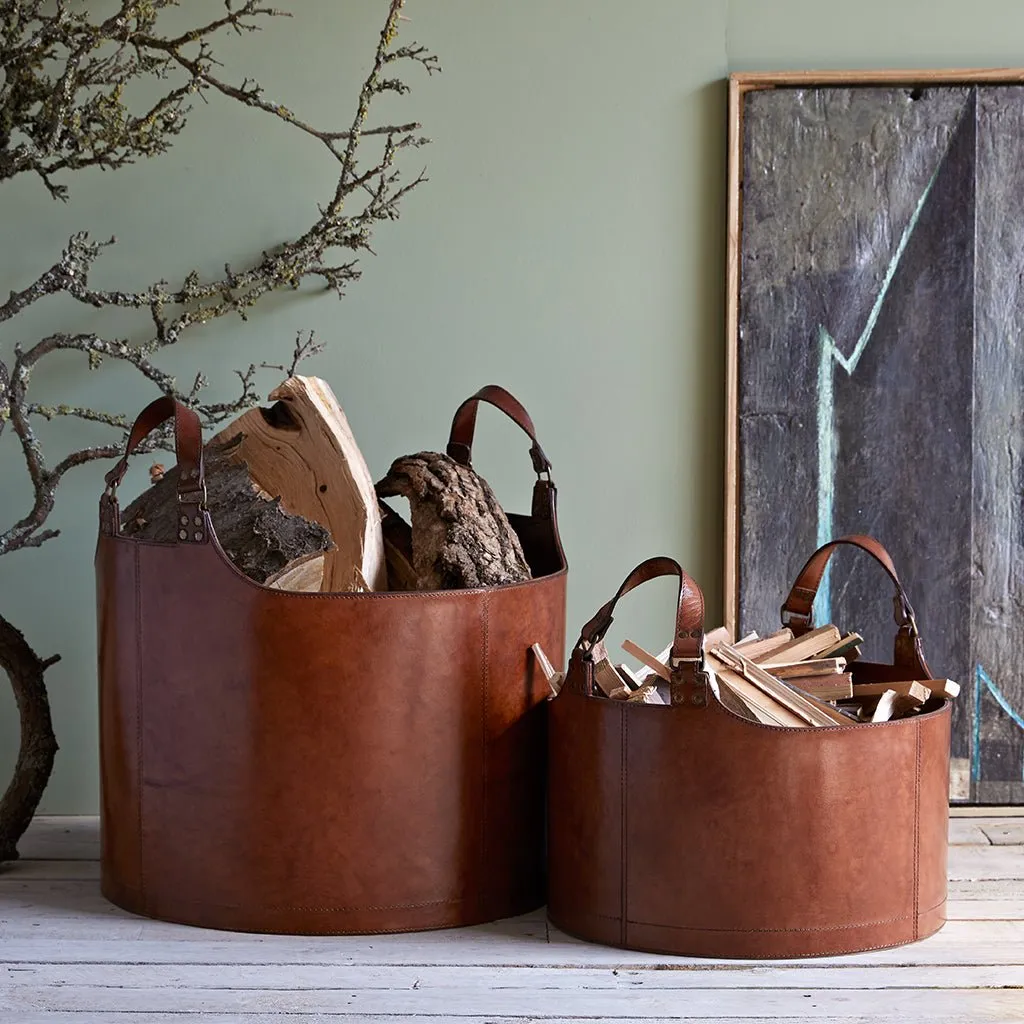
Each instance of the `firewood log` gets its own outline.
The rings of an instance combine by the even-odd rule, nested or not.
[[[219,432],[211,443],[242,437],[231,457],[245,463],[254,482],[273,497],[279,497],[284,510],[321,524],[328,530],[335,546],[326,556],[321,591],[387,590],[384,543],[380,513],[370,473],[342,409],[327,382],[315,377],[293,376],[269,394],[275,406],[250,410]]]
[[[379,498],[405,496],[410,502],[412,561],[418,590],[456,589],[492,586],[528,580],[532,577],[519,540],[488,483],[473,470],[440,453],[423,452],[396,460],[387,474],[376,486]]]
[[[285,589],[319,589],[323,555],[332,548],[330,534],[322,526],[285,510],[279,499],[270,497],[254,484],[244,463],[236,460],[237,441],[226,445],[207,445],[204,452],[208,506],[221,546],[238,569],[254,581]],[[139,539],[167,543],[177,542],[179,528],[177,490],[178,470],[175,466],[126,507],[122,515],[122,532]],[[288,580],[290,572],[300,566],[305,571]],[[318,558],[321,569],[317,575],[314,563]]]

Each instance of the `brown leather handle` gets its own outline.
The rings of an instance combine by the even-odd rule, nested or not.
[[[895,619],[901,631],[913,637],[919,636],[914,613],[891,558],[882,544],[872,537],[864,535],[849,535],[830,542],[820,547],[808,560],[799,574],[788,597],[782,607],[782,620],[798,637],[812,628],[812,611],[815,598],[829,560],[839,545],[848,545],[856,547],[871,555],[885,569],[896,589],[894,603]]]
[[[201,423],[195,412],[173,397],[165,395],[153,401],[139,414],[130,432],[125,452],[117,463],[104,477],[109,492],[113,492],[122,480],[127,469],[129,458],[147,436],[168,419],[174,417],[176,459],[179,467],[178,488],[179,498],[205,505],[205,487]]]
[[[613,620],[613,611],[619,599],[643,583],[655,578],[672,575],[678,576],[680,582],[675,630],[671,654],[671,663],[688,662],[702,667],[703,649],[704,600],[699,586],[673,558],[660,556],[648,559],[636,566],[626,578],[616,593],[581,630],[580,640],[585,641],[592,647],[604,637]]]
[[[449,440],[446,451],[449,456],[464,466],[470,466],[478,407],[480,402],[485,402],[497,408],[517,424],[528,436],[532,442],[530,453],[534,468],[538,475],[551,472],[551,464],[537,440],[532,419],[520,402],[505,389],[497,385],[488,385],[466,400],[459,406],[454,415]]]

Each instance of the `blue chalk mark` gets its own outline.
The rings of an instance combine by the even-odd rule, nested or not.
[[[884,302],[942,165],[940,161],[920,198],[893,254],[862,333],[849,356],[845,355],[824,325],[818,325],[820,353],[817,392],[818,478],[817,545],[822,546],[834,538],[834,509],[838,440],[835,421],[834,384],[836,364],[852,376],[874,332]],[[831,563],[824,572],[814,605],[814,621],[825,624],[832,620]]]
[[[1011,706],[1007,699],[982,666],[977,664],[975,670],[974,714],[971,765],[971,774],[972,782],[980,781],[981,767],[980,733],[981,725],[981,702],[982,686],[984,686],[1000,707],[1018,727],[1024,730],[1024,717]],[[1022,765],[1022,779],[1024,779],[1024,765]]]

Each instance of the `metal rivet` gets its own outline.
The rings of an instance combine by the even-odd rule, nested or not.
[[[696,706],[700,707],[706,705],[706,698],[704,692],[698,692],[693,695],[692,699],[692,703]]]
[[[691,631],[690,636],[694,638],[698,638],[702,636],[703,631],[700,629],[695,629]]]
[[[199,527],[203,525],[202,516],[196,515],[193,521],[195,526]]]
[[[188,526],[188,515],[182,515],[180,521],[182,526]]]
[[[194,539],[197,541],[201,541],[203,539],[203,535],[201,531],[196,531],[194,535]]]
[[[188,540],[188,535],[186,530],[181,530],[178,535],[180,540]]]

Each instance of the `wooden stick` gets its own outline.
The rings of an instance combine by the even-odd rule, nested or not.
[[[645,665],[643,667],[632,672],[633,678],[639,682],[649,681],[651,677],[655,675],[655,670]],[[660,654],[656,656],[657,661],[666,666],[671,652],[671,645],[668,645]]]
[[[733,667],[751,683],[768,694],[811,725],[820,726],[838,724],[847,725],[849,720],[833,708],[822,702],[797,692],[783,682],[776,679],[761,667],[750,661],[734,648],[724,644],[716,648],[716,653]]]
[[[616,668],[628,688],[634,690],[641,686],[643,682],[631,668],[625,664],[618,664]]]
[[[885,691],[880,697],[871,715],[870,721],[874,723],[883,722],[901,718],[915,711],[920,707],[920,703],[912,696],[900,694],[895,690],[891,689]]]
[[[703,643],[705,649],[722,642],[732,643],[732,635],[724,626],[720,626],[704,634]]]
[[[783,664],[818,657],[822,651],[833,648],[840,638],[839,630],[834,625],[827,625],[811,631],[795,639],[766,655],[755,657],[756,662],[764,667],[774,664]],[[748,657],[745,651],[743,657]]]
[[[536,663],[549,685],[553,696],[557,696],[564,681],[564,674],[555,669],[540,644],[535,642],[531,647]]]
[[[846,661],[842,658],[828,658],[826,659],[815,659],[782,664],[772,664],[767,670],[777,678],[785,679],[825,675],[833,675],[844,672],[846,668]]]
[[[737,650],[741,650],[744,655],[755,660],[768,655],[794,640],[792,630],[785,628],[764,638],[750,641],[745,640],[735,645]]]
[[[625,683],[613,666],[605,657],[594,662],[594,682],[606,697],[610,697],[614,691],[627,687]]]
[[[924,685],[930,689],[933,694],[945,698],[953,699],[958,696],[961,691],[960,684],[952,680],[928,680],[922,681]]]
[[[715,673],[721,691],[727,688],[730,692],[723,702],[728,708],[730,696],[743,702],[756,720],[766,724],[789,727],[805,727],[805,721],[731,669],[712,652],[705,655],[706,665]]]
[[[839,674],[805,677],[788,680],[790,684],[819,700],[826,701],[832,701],[848,699],[853,697],[852,677],[848,672]]]
[[[893,692],[900,696],[906,696],[914,698],[918,704],[923,704],[928,700],[932,692],[928,684],[930,681],[924,683],[917,681],[907,681],[905,682],[891,682],[872,684],[860,684],[854,683],[852,695],[854,699],[881,696],[888,692]]]
[[[851,633],[844,636],[831,648],[821,652],[819,656],[824,658],[831,657],[839,657],[856,648],[863,643],[863,637],[857,633]]]
[[[671,671],[665,663],[631,640],[627,639],[622,642],[622,649],[640,661],[655,674],[667,681],[671,681]],[[671,650],[671,646],[663,656],[667,657]]]

